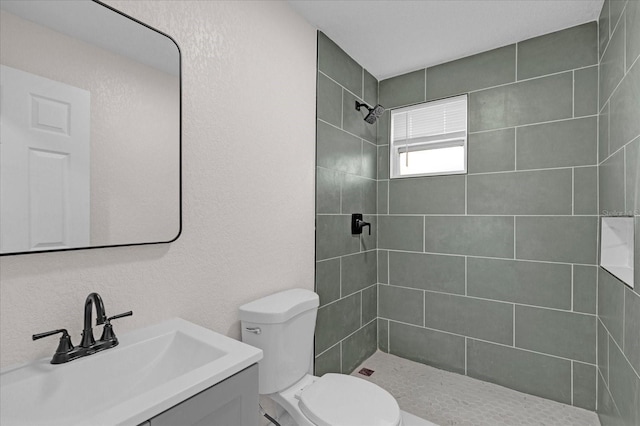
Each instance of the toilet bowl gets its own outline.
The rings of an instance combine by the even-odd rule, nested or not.
[[[370,382],[349,375],[329,373],[319,377],[313,376],[313,339],[319,299],[316,293],[303,289],[293,289],[274,294],[240,306],[240,315],[243,342],[263,350],[263,358],[259,363],[259,393],[270,398],[284,409],[298,426],[414,426],[433,425],[431,423],[401,411],[395,398],[385,390]]]

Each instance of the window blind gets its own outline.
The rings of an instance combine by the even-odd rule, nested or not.
[[[467,130],[467,97],[464,95],[432,102],[418,106],[408,107],[396,110],[392,114],[392,134],[393,141],[401,145],[445,139],[459,135]]]

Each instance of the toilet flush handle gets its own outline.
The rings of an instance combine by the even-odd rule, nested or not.
[[[246,327],[245,330],[251,333],[253,333],[259,335],[261,334],[261,329],[258,327]]]

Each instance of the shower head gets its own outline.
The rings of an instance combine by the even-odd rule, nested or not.
[[[379,104],[372,108],[370,108],[367,104],[356,101],[354,106],[358,112],[363,106],[367,109],[369,113],[367,115],[364,119],[367,123],[371,124],[375,123],[378,118],[384,113],[385,109]]]

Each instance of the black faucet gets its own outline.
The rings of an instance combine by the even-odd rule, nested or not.
[[[101,325],[106,322],[106,318],[103,301],[98,293],[93,292],[86,297],[84,309],[84,326],[82,336],[81,347],[88,348],[96,343],[94,337],[91,323],[92,315],[92,308],[95,304],[96,312],[96,325]]]
[[[369,235],[371,235],[371,223],[363,221],[363,214],[359,213],[352,214],[351,227],[351,233],[355,235],[362,234],[364,227],[368,227]]]
[[[66,329],[59,329],[43,333],[33,335],[31,339],[35,340],[56,334],[62,333],[58,347],[51,361],[52,364],[59,364],[64,363],[104,350],[117,346],[119,342],[114,332],[110,322],[112,320],[132,315],[132,311],[130,311],[107,318],[106,316],[103,302],[99,294],[94,292],[88,295],[85,301],[84,312],[84,326],[81,344],[77,346],[73,345],[70,337]],[[96,325],[104,325],[103,333],[99,341],[95,341],[91,324],[93,305],[96,309]]]

